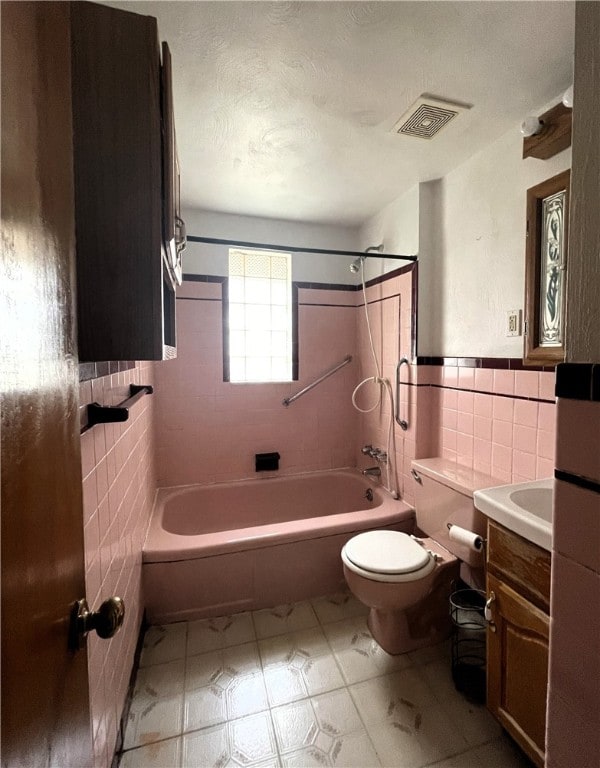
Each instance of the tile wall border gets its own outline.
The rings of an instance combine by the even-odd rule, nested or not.
[[[561,398],[600,402],[600,363],[562,363],[557,366],[556,391],[556,396]]]
[[[555,469],[554,476],[556,480],[562,481],[580,488],[600,494],[600,483],[591,479],[568,472],[563,470]]]

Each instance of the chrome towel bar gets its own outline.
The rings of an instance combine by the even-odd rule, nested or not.
[[[282,403],[286,408],[297,399],[311,390],[323,381],[328,378],[340,369],[352,361],[352,355],[347,355],[342,361],[316,379],[311,383],[299,391],[289,397],[283,399]]]
[[[395,407],[395,420],[405,432],[408,428],[408,421],[400,418],[400,375],[401,365],[406,364],[410,369],[410,362],[407,357],[402,357],[399,361],[396,367],[396,376]]]

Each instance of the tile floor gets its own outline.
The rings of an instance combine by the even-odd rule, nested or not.
[[[347,593],[301,603],[237,615],[150,628],[146,635],[124,742],[120,768],[225,768],[236,766],[252,768],[330,766],[367,768],[371,766],[458,768],[529,768],[529,763],[484,708],[472,705],[453,689],[447,643],[400,656],[388,656],[372,639],[366,624],[366,608]]]

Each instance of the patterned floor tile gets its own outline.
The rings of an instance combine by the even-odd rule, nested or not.
[[[371,678],[410,666],[411,662],[407,654],[393,656],[385,652],[374,640],[367,626],[365,618],[359,617],[324,625],[323,629],[339,665],[346,683],[351,684]]]
[[[120,762],[120,768],[178,768],[181,764],[181,738],[174,738],[148,745],[148,746],[136,748],[124,753]]]
[[[500,736],[502,732],[501,727],[484,705],[478,705],[471,702],[455,690],[450,666],[447,661],[435,661],[421,666],[419,670],[428,683],[440,704],[453,723],[469,744],[474,747],[485,743]]]
[[[242,675],[230,681],[225,688],[218,683],[186,693],[185,698],[184,730],[188,731],[267,710],[268,702],[263,678],[261,673]]]
[[[314,745],[282,756],[282,765],[291,768],[321,768],[321,766],[336,766],[340,768],[373,768],[381,765],[370,739],[366,732],[362,732],[341,737],[333,750]]]
[[[187,654],[192,655],[233,646],[255,640],[256,638],[251,614],[247,612],[228,616],[198,620],[189,623],[188,631]]]
[[[187,661],[184,724],[185,731],[216,724],[268,709],[268,701],[256,643],[249,643],[219,651],[190,657]]]
[[[416,668],[408,669],[352,685],[349,690],[360,714],[365,724],[376,723],[389,720],[407,725],[418,727],[418,719],[423,710],[437,703],[432,691]]]
[[[263,667],[278,663],[302,664],[304,660],[318,656],[331,654],[331,649],[321,628],[316,627],[305,630],[274,637],[257,642],[259,649]]]
[[[471,747],[471,749],[440,761],[431,764],[426,768],[488,768],[488,763],[482,763],[477,749]]]
[[[254,768],[264,764],[278,765],[278,754],[270,714],[266,712],[253,716],[231,721],[222,725],[197,731],[183,736],[183,768],[226,768],[226,766],[246,766]]]
[[[260,672],[261,668],[258,646],[256,643],[247,643],[233,647],[188,657],[186,668],[186,690],[191,690],[211,684],[218,680],[226,686],[226,680],[244,674]]]
[[[437,704],[427,708],[412,718],[407,718],[403,712],[401,717],[392,716],[383,722],[367,724],[366,727],[382,765],[392,768],[422,768],[452,755],[465,752],[469,746]]]
[[[316,614],[321,624],[329,623],[359,616],[365,616],[369,613],[369,608],[356,599],[350,592],[343,592],[332,595],[313,599],[311,603]]]
[[[533,764],[514,742],[505,734],[500,738],[476,749],[479,759],[479,766],[485,766],[485,768],[533,768]]]
[[[344,682],[330,648],[320,628],[312,629],[259,641],[259,647],[263,665],[265,681],[270,703],[274,706],[342,687]]]
[[[426,664],[435,661],[442,661],[450,666],[451,656],[451,641],[449,639],[440,643],[415,650],[408,653],[411,662],[416,665]]]
[[[180,622],[175,624],[165,625],[158,625],[149,627],[144,637],[143,648],[140,661],[140,667],[164,663],[184,658],[186,654],[187,628],[187,623]]]
[[[253,617],[256,629],[256,634],[259,639],[263,639],[318,626],[318,620],[310,602],[301,602],[299,603],[282,605],[277,607],[253,612]]]
[[[378,765],[377,757],[369,738],[365,731],[357,711],[346,689],[342,689],[271,710],[283,765],[298,766],[324,765],[329,766],[361,766]]]
[[[175,661],[142,668],[138,670],[134,691],[134,698],[148,699],[175,696],[182,693],[184,684],[185,666],[185,659],[180,659]]]
[[[153,627],[147,631],[125,734],[121,768],[266,768],[326,766],[341,768],[385,766],[400,768],[531,768],[530,762],[498,726],[486,709],[472,704],[454,690],[448,642],[395,657],[385,653],[373,639],[366,624],[367,609],[346,592],[307,602],[225,617]]]
[[[382,764],[399,768],[418,768],[467,750],[469,746],[437,701],[425,679],[416,668],[409,668],[392,674],[359,683],[350,687],[351,694]]]
[[[134,692],[125,730],[124,747],[126,749],[151,743],[181,734],[182,725],[183,698],[185,659],[142,668],[138,670]]]
[[[125,729],[123,748],[127,749],[152,743],[180,735],[182,731],[183,695],[169,697],[153,698],[134,698],[131,705]]]

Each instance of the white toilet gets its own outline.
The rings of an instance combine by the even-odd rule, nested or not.
[[[486,519],[473,505],[472,491],[497,483],[493,478],[441,458],[412,461],[412,472],[415,484],[416,531],[414,536],[391,530],[376,530],[359,534],[348,541],[341,552],[345,579],[349,588],[358,599],[370,608],[368,624],[374,637],[383,649],[392,654],[404,653],[442,640],[450,631],[449,607],[448,600],[454,580],[460,575],[470,582],[482,581],[484,558],[483,550],[476,550],[450,539],[448,525],[457,525],[485,537]]]

